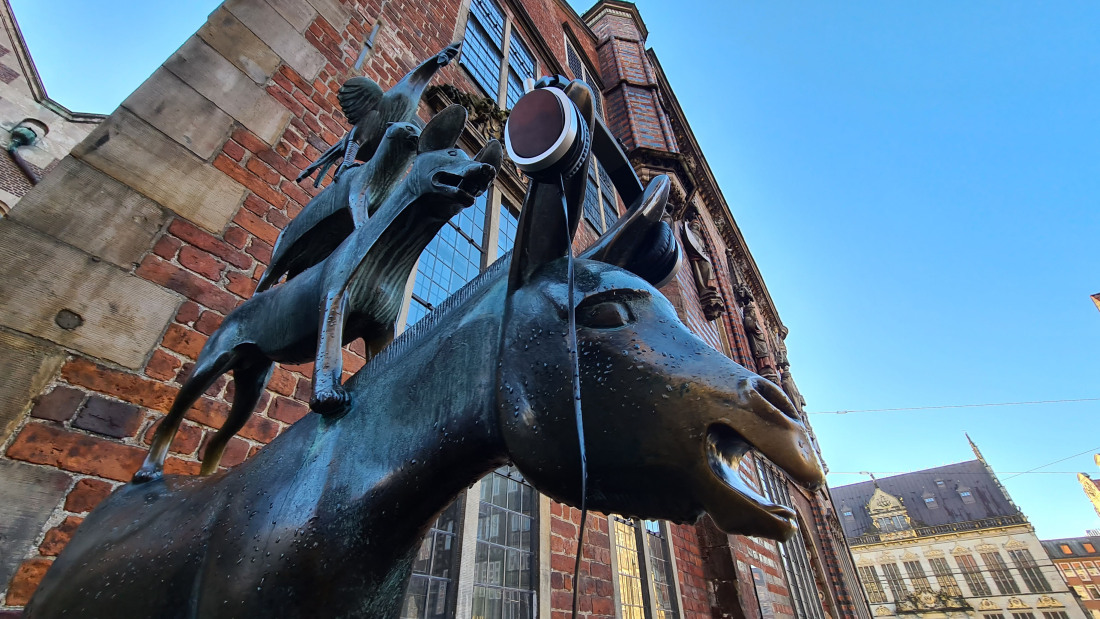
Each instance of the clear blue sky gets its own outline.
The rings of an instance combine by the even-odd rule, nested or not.
[[[1092,2],[1026,3],[1022,2],[816,3],[639,0],[655,47],[788,327],[793,370],[812,412],[1100,397],[1100,315],[1088,296],[1100,290],[1100,21],[1100,4]],[[1099,474],[1088,453],[1100,451],[1099,402],[991,408],[813,415],[835,486],[866,478],[848,471],[901,472],[972,459],[963,431],[969,432],[1042,537],[1078,536],[1100,524],[1074,477],[1076,470]],[[179,3],[12,0],[50,94],[76,111],[109,112],[197,27],[218,3],[210,0]],[[1048,474],[1012,475],[1083,451],[1087,454],[1041,469]]]

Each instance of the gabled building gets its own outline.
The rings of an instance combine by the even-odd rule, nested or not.
[[[1079,619],[1084,616],[1050,561],[1026,517],[1019,510],[975,445],[971,444],[978,459],[835,488],[831,490],[863,584],[875,616],[952,617],[979,617],[983,619]]]
[[[1077,596],[1091,619],[1100,619],[1100,537],[1091,536],[1087,537],[1043,540],[1042,544],[1046,553],[1058,569],[1066,584]]]
[[[0,217],[4,216],[24,195],[103,119],[104,115],[73,112],[49,97],[32,59],[8,0],[1,0],[0,5],[0,145],[7,152],[0,156]]]

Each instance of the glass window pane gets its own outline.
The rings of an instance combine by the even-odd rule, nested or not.
[[[460,62],[469,69],[475,81],[491,98],[496,99],[499,93],[500,72],[503,59],[502,51],[503,45],[504,14],[491,0],[472,0],[469,17],[467,22],[465,38],[460,58]]]

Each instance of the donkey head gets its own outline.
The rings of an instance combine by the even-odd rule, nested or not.
[[[477,196],[486,190],[502,164],[503,154],[499,141],[492,140],[472,159],[456,146],[463,129],[467,116],[466,108],[456,104],[446,108],[431,119],[420,133],[417,156],[405,182],[405,190],[421,201],[425,215],[445,220],[472,204]]]
[[[765,499],[746,485],[738,471],[742,456],[754,448],[807,487],[820,485],[824,478],[806,430],[795,409],[779,388],[713,349],[686,328],[667,299],[653,286],[669,279],[679,264],[680,249],[660,218],[668,193],[668,178],[657,177],[617,227],[575,262],[575,307],[588,480],[588,505],[595,510],[688,523],[708,512],[725,532],[785,539],[795,531],[794,512]],[[563,214],[560,203],[527,201],[521,218],[514,256],[509,286],[499,374],[498,412],[504,440],[513,462],[533,485],[555,499],[579,506],[581,499],[581,455],[572,398],[571,365],[566,339],[569,296],[567,281],[569,239],[531,238],[544,228],[529,222]]]

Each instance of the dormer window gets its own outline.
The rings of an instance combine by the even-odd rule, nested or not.
[[[975,503],[975,499],[972,494],[970,487],[960,485],[956,489],[956,491],[964,503],[969,504]]]
[[[929,509],[933,509],[938,508],[938,504],[934,496],[930,496],[928,497],[924,497],[924,501],[926,505]]]
[[[854,513],[850,510],[846,510],[842,512],[843,517],[848,518],[854,518]]]
[[[935,482],[938,488],[945,488],[946,486],[945,482],[940,479],[936,479]]]

